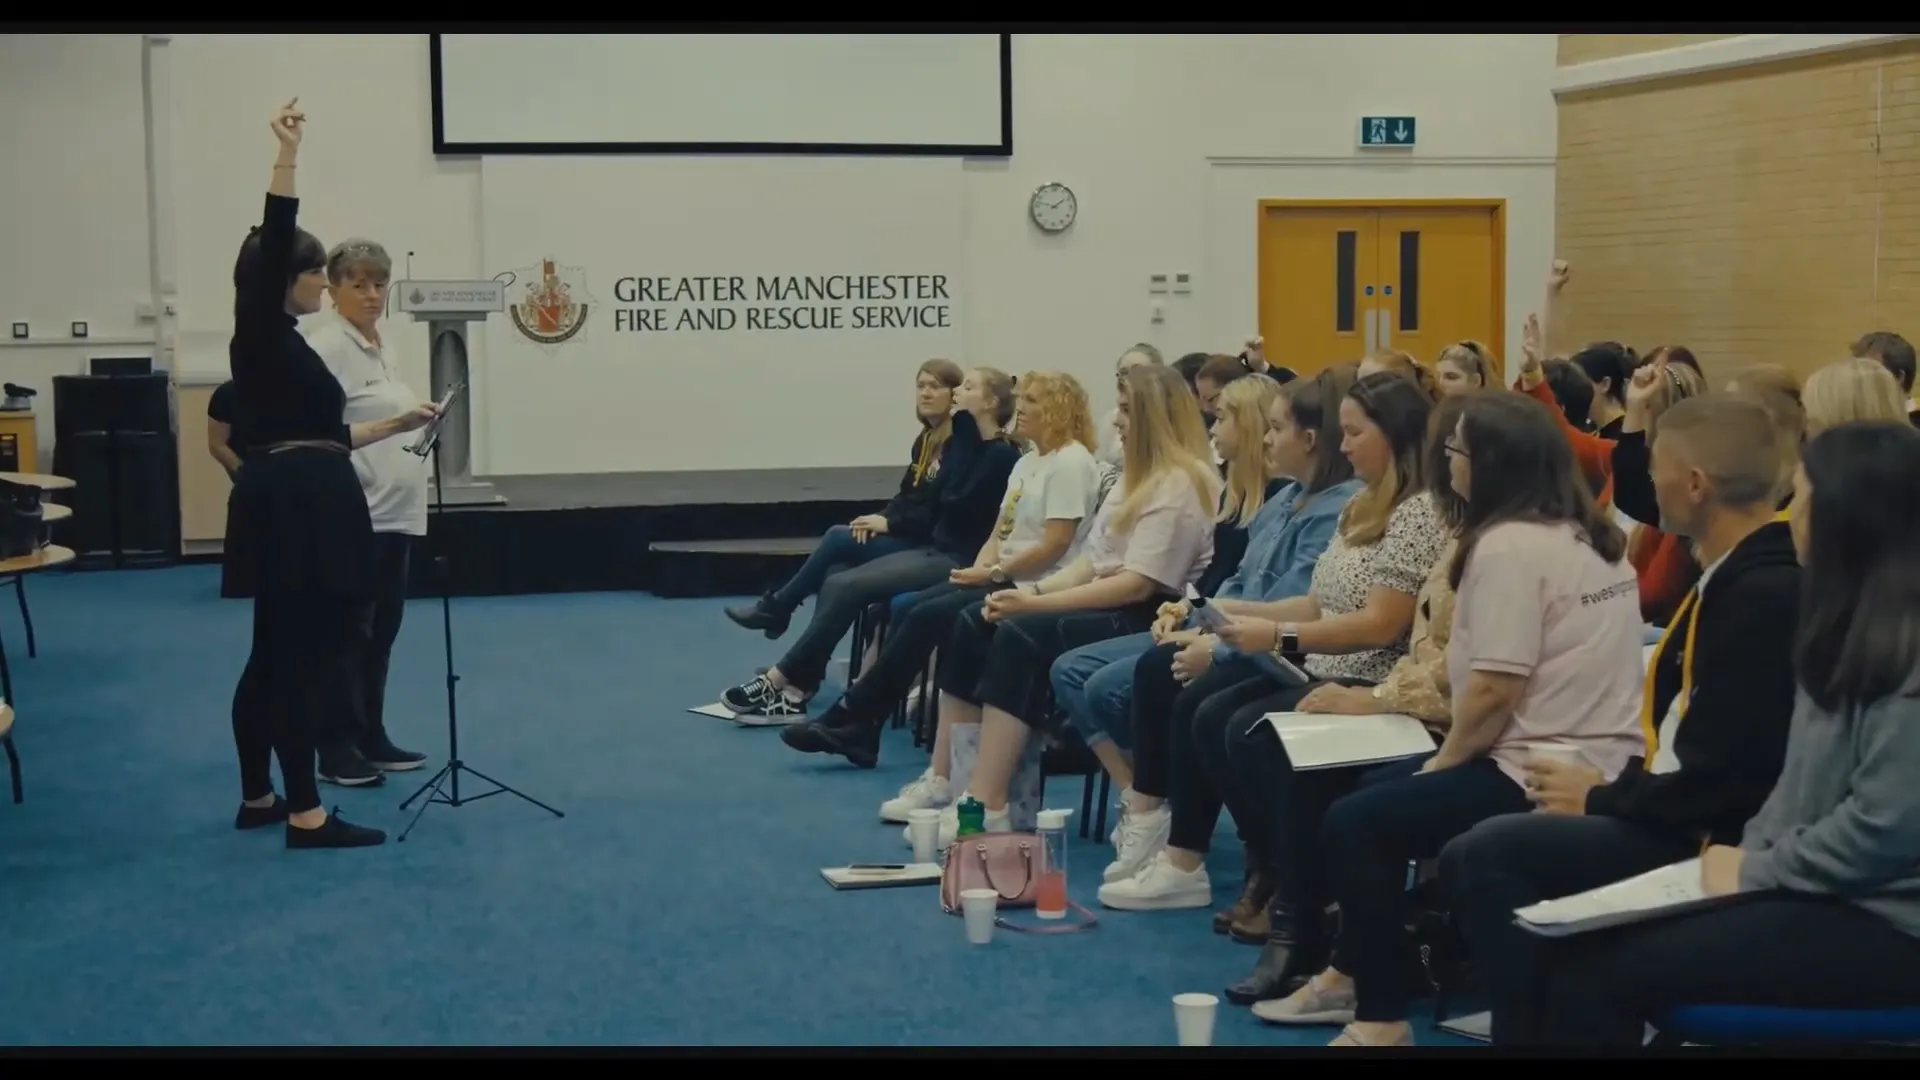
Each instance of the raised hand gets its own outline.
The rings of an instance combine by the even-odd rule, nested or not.
[[[1570,267],[1567,261],[1555,259],[1551,264],[1547,281],[1549,292],[1556,292],[1566,285],[1570,277]]]
[[[303,126],[306,119],[304,113],[297,108],[297,97],[290,101],[278,111],[271,124],[272,130],[284,149],[292,150],[299,146],[303,136]]]

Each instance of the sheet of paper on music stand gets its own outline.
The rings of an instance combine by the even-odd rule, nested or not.
[[[1561,937],[1594,930],[1657,919],[1718,903],[1722,898],[1708,897],[1703,888],[1700,859],[1694,858],[1578,894],[1530,905],[1515,911],[1517,926],[1544,937]]]
[[[1432,736],[1418,720],[1401,714],[1378,714],[1355,716],[1283,712],[1266,714],[1265,719],[1279,736],[1296,772],[1379,764],[1432,753],[1436,747]]]
[[[855,866],[823,868],[819,873],[836,890],[857,890],[935,884],[941,880],[942,868],[939,863],[909,863],[899,867],[861,867]]]
[[[449,388],[436,405],[436,416],[420,429],[418,436],[408,448],[410,452],[423,456],[432,446],[437,439],[450,407],[465,389],[465,384],[461,383]]]

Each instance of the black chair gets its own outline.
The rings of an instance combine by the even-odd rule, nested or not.
[[[1063,777],[1076,776],[1084,778],[1079,832],[1082,839],[1105,835],[1111,796],[1111,779],[1077,733],[1063,723],[1059,728],[1059,734],[1049,738],[1041,757],[1041,792],[1043,804],[1046,779],[1055,776]]]

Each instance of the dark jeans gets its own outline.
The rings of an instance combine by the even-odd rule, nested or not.
[[[366,615],[364,630],[354,649],[352,661],[359,689],[358,708],[346,716],[347,728],[335,740],[371,753],[384,748],[388,738],[384,723],[384,700],[392,650],[404,616],[410,563],[414,537],[403,533],[378,533],[374,535],[377,595]]]
[[[1871,912],[1841,900],[1772,893],[1687,915],[1569,937],[1557,945],[1549,964],[1542,1043],[1572,1049],[1641,1047],[1646,1023],[1658,1025],[1670,1008],[1694,1004],[1744,1005],[1812,1009],[1875,1009],[1920,1007],[1920,942]]]
[[[233,733],[240,764],[243,799],[261,799],[272,793],[271,762],[278,757],[290,812],[299,813],[321,806],[315,771],[316,738],[335,717],[355,714],[358,705],[352,658],[365,627],[365,604],[322,593],[266,593],[254,597],[252,648],[235,692],[232,710]]]
[[[905,609],[894,613],[884,646],[874,661],[846,691],[838,705],[855,721],[873,726],[883,722],[899,700],[908,692],[915,677],[920,673],[936,648],[948,638],[959,615],[969,607],[978,608],[994,586],[965,587],[943,582],[913,594],[905,602]]]
[[[886,556],[910,549],[910,544],[888,535],[871,536],[865,543],[856,541],[848,525],[835,525],[825,533],[807,560],[791,579],[772,594],[773,603],[779,610],[790,612],[806,599],[817,594],[829,576],[836,568],[861,566]]]
[[[1337,769],[1296,772],[1279,738],[1263,719],[1267,713],[1292,711],[1315,685],[1276,689],[1272,680],[1265,680],[1266,695],[1238,704],[1227,721],[1224,739],[1228,775],[1223,794],[1247,844],[1252,848],[1275,885],[1274,903],[1291,912],[1297,947],[1313,966],[1324,963],[1331,949],[1324,913],[1333,896],[1325,861],[1320,856],[1320,834],[1326,811],[1336,800],[1360,786],[1366,770]]]
[[[1213,665],[1184,687],[1172,675],[1171,661],[1182,646],[1167,644],[1153,647],[1135,662],[1132,724],[1135,738],[1133,791],[1168,801],[1172,818],[1168,843],[1173,848],[1205,855],[1217,824],[1227,780],[1226,741],[1229,723],[1239,705],[1273,694],[1275,684],[1263,674],[1250,676],[1241,665]]]
[[[1356,1021],[1389,1022],[1404,1020],[1416,993],[1412,942],[1407,927],[1407,876],[1410,861],[1435,855],[1450,841],[1487,818],[1529,810],[1524,789],[1485,756],[1445,770],[1418,772],[1430,755],[1374,768],[1361,788],[1335,802],[1327,811],[1322,838],[1322,857],[1328,859],[1340,912],[1339,969],[1353,979],[1356,991]]]
[[[791,686],[806,693],[816,690],[824,678],[833,650],[868,606],[890,600],[895,595],[927,588],[946,579],[956,565],[950,557],[928,548],[914,548],[889,554],[829,575],[820,589],[807,627],[776,665]]]
[[[1491,1040],[1498,1046],[1540,1046],[1542,961],[1553,943],[1514,926],[1515,909],[1589,890],[1692,857],[1699,850],[1697,840],[1658,834],[1616,818],[1524,812],[1485,820],[1445,845],[1440,858],[1441,883],[1455,918],[1467,937],[1478,978],[1492,1014]]]
[[[1000,709],[1038,730],[1051,732],[1056,726],[1051,703],[1050,669],[1054,661],[1071,649],[1151,628],[1160,598],[1123,608],[1096,611],[1042,612],[1017,615],[994,624],[987,621],[978,605],[962,610],[943,652],[937,675],[939,690],[963,701]]]

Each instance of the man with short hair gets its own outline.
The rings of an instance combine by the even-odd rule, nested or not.
[[[1662,415],[1651,452],[1651,473],[1663,531],[1691,539],[1706,570],[1680,605],[1649,666],[1641,721],[1648,749],[1609,784],[1588,766],[1541,760],[1528,765],[1528,789],[1537,812],[1489,819],[1449,844],[1441,855],[1441,879],[1469,943],[1493,1014],[1492,1039],[1498,1045],[1524,1045],[1538,1041],[1537,991],[1542,969],[1542,941],[1513,925],[1514,910],[1545,900],[1571,895],[1696,856],[1706,843],[1734,844],[1778,780],[1796,687],[1791,668],[1801,579],[1789,526],[1777,506],[1784,436],[1765,406],[1743,394],[1731,393],[1683,399]]]
[[[1900,335],[1890,331],[1874,331],[1864,335],[1851,346],[1852,355],[1857,358],[1869,358],[1878,361],[1894,376],[1911,403],[1916,374],[1916,352],[1914,346]],[[1920,428],[1920,409],[1910,409],[1909,416],[1911,422]]]

